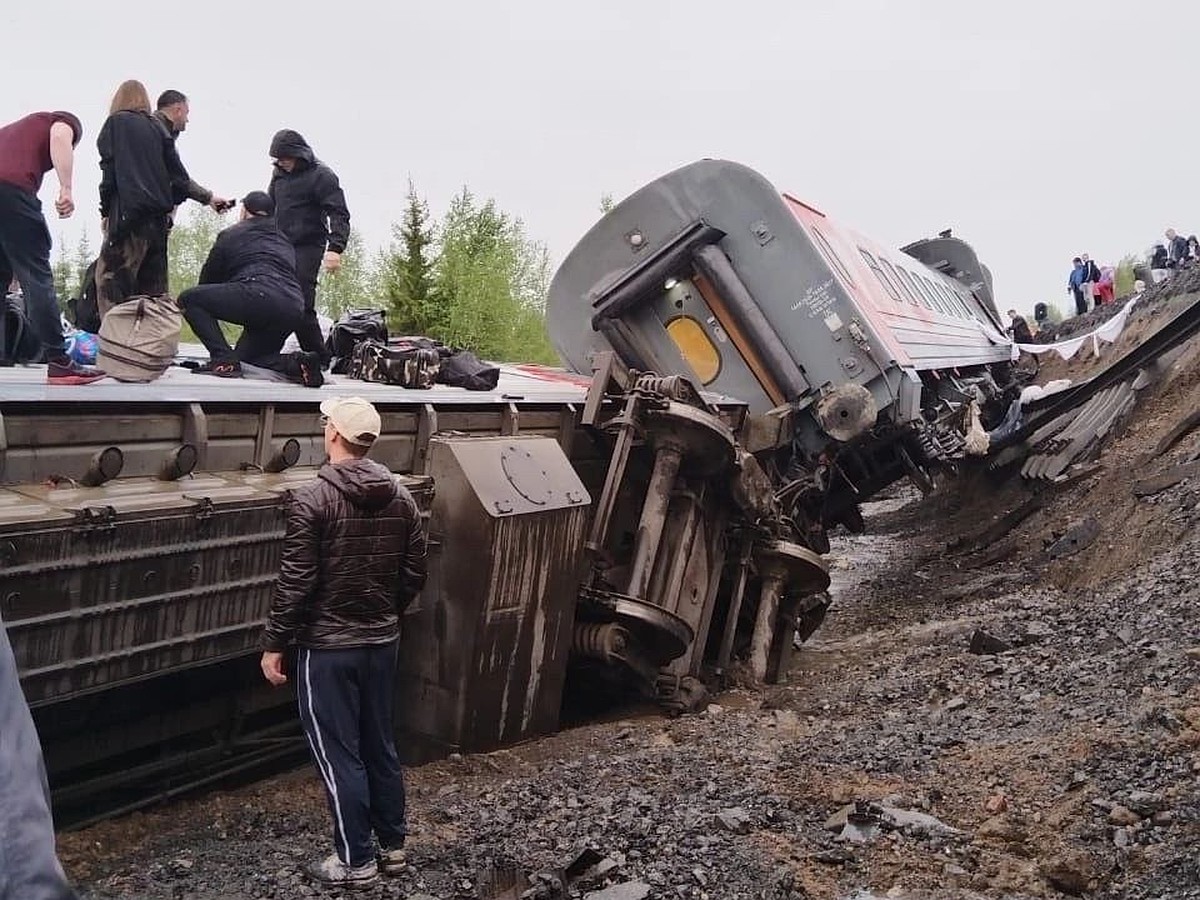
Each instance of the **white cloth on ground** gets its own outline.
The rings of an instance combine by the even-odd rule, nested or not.
[[[1013,344],[1013,360],[1017,359],[1021,350],[1035,355],[1054,351],[1064,360],[1070,360],[1090,338],[1096,355],[1100,356],[1100,342],[1114,343],[1126,325],[1131,310],[1140,298],[1140,294],[1129,299],[1117,314],[1101,325],[1091,331],[1060,342],[1045,344]]]

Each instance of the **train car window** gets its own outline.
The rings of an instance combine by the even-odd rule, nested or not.
[[[964,289],[959,295],[960,305],[962,312],[963,318],[973,318],[972,310],[972,298],[969,292]]]
[[[882,257],[879,257],[879,262],[889,276],[898,286],[901,292],[909,301],[913,305],[919,305],[918,299],[913,296],[895,269],[890,262]]]
[[[827,261],[845,281],[848,285],[855,285],[848,270],[836,252],[821,231],[814,226],[810,226],[817,244]]]
[[[944,284],[934,281],[933,286],[941,301],[948,315],[956,315],[952,298]]]
[[[888,278],[886,274],[875,259],[869,252],[859,247],[859,251],[863,258],[891,299],[897,303],[902,302],[898,289]]]
[[[895,268],[903,281],[915,304],[926,306],[926,308],[933,309],[928,304],[917,285],[915,277],[902,267],[898,265]]]
[[[720,353],[701,324],[695,319],[685,315],[671,320],[666,326],[668,334],[679,350],[682,357],[692,369],[703,385],[708,385],[717,378],[721,368]]]
[[[957,300],[957,295],[946,284],[939,284],[938,286],[953,315],[962,317]]]
[[[919,285],[925,293],[932,305],[932,308],[944,314],[949,315],[953,314],[939,295],[934,284],[927,277],[921,276],[917,276],[917,280]]]
[[[953,290],[958,301],[958,307],[963,318],[972,318],[971,309],[971,299],[969,294],[964,288],[960,288],[956,286]]]
[[[936,310],[939,312],[946,312],[946,308],[938,298],[936,290],[931,285],[928,278],[919,274],[912,276],[912,281],[917,282],[917,286],[925,296],[925,301],[928,302],[930,310]]]

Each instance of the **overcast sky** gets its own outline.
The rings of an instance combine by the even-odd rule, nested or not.
[[[85,225],[98,235],[96,137],[114,89],[124,78],[141,78],[153,95],[170,86],[192,99],[192,123],[178,146],[193,177],[220,193],[238,195],[267,184],[269,138],[280,126],[298,129],[342,178],[355,225],[371,246],[382,245],[399,214],[410,175],[438,213],[463,183],[520,218],[560,261],[596,218],[601,193],[622,197],[663,172],[702,157],[742,161],[829,215],[893,247],[953,225],[993,270],[999,306],[1028,310],[1040,299],[1064,304],[1070,258],[1084,250],[1105,263],[1145,249],[1170,225],[1186,234],[1200,232],[1200,166],[1196,154],[1200,72],[1195,63],[1200,3],[1041,2],[730,0],[510,0],[504,3],[228,2],[169,4],[144,0],[31,2],[0,3],[0,123],[39,109],[69,108],[81,117],[87,130],[76,161],[76,218],[51,228],[73,245]],[[51,175],[42,198],[53,197]]]

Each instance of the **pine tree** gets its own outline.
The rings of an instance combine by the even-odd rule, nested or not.
[[[76,280],[75,290],[79,292],[82,288],[82,279],[88,268],[97,259],[91,248],[88,233],[84,230],[75,249],[73,260]]]
[[[434,242],[428,203],[418,196],[414,184],[409,180],[406,209],[402,223],[392,226],[393,243],[381,256],[380,266],[383,291],[390,309],[389,328],[396,333],[421,334],[439,330],[439,307],[435,300],[430,249]]]
[[[59,251],[51,266],[52,280],[55,294],[59,302],[60,308],[65,308],[66,299],[71,296],[75,289],[74,268],[73,262],[66,252],[65,239],[60,235],[58,243]]]
[[[440,251],[434,271],[436,293],[444,309],[445,325],[435,336],[449,344],[466,347],[486,358],[509,361],[553,362],[556,358],[545,331],[544,311],[551,264],[544,246],[527,238],[523,223],[498,210],[492,199],[479,205],[466,187],[454,198],[440,228]]]

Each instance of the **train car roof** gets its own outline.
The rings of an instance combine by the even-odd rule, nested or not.
[[[179,366],[172,366],[158,379],[147,384],[121,382],[111,378],[80,386],[48,385],[44,366],[18,366],[0,369],[0,409],[11,403],[73,403],[97,408],[138,403],[174,404],[183,403],[261,403],[315,405],[331,396],[360,396],[376,404],[416,406],[429,403],[440,405],[474,404],[487,405],[515,402],[553,404],[583,403],[591,378],[539,366],[503,365],[496,389],[489,391],[477,391],[437,384],[428,389],[409,389],[383,384],[367,382],[341,375],[327,375],[325,385],[316,390],[297,384],[255,378],[225,379],[199,374]]]
[[[147,384],[121,382],[111,378],[80,386],[47,385],[44,365],[0,367],[0,410],[9,405],[32,403],[70,403],[100,411],[132,404],[281,404],[314,405],[333,396],[359,396],[384,407],[416,407],[428,404],[439,406],[550,405],[583,404],[592,378],[558,368],[532,364],[501,364],[497,387],[490,391],[477,391],[435,383],[430,389],[411,389],[363,381],[343,375],[326,375],[325,384],[317,390],[296,384],[256,378],[224,379],[195,373],[181,366],[172,366],[158,379]],[[742,400],[706,391],[701,393],[707,401],[726,408],[744,406]]]

